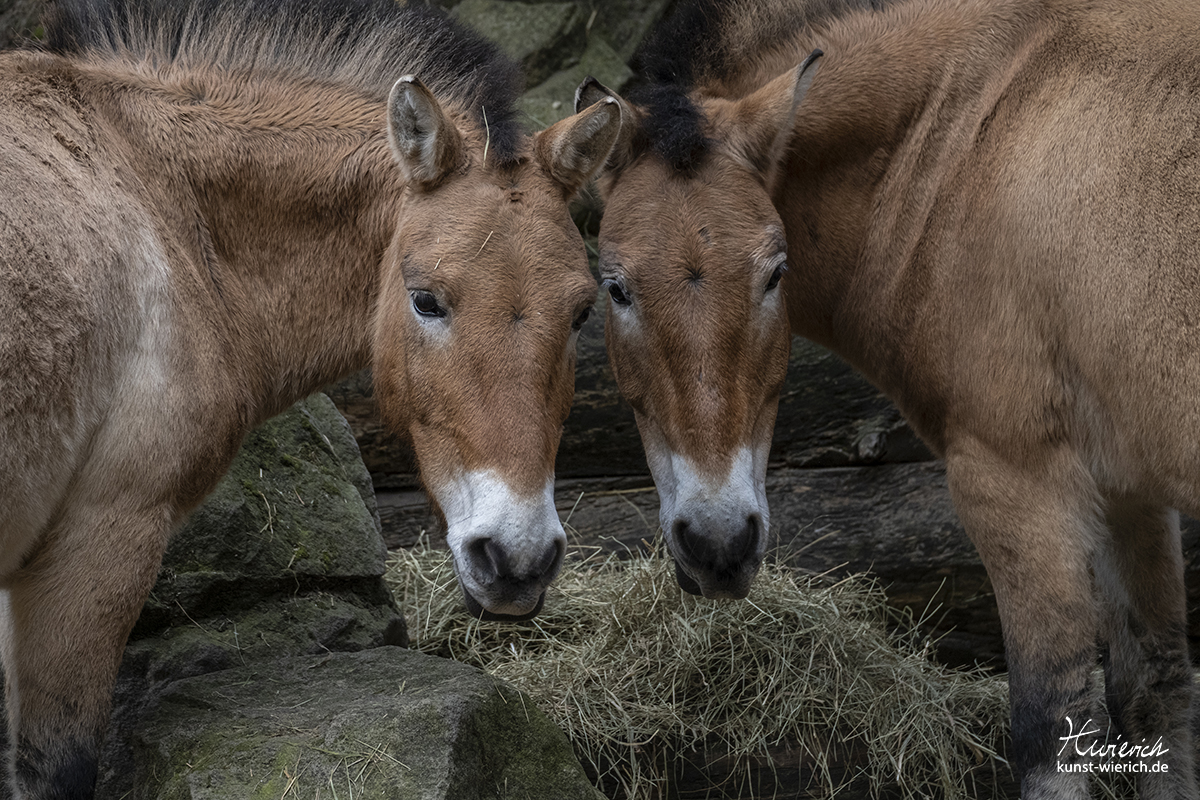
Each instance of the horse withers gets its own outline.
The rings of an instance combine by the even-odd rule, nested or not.
[[[1173,0],[1133,5],[1115,0],[701,0],[684,6],[639,53],[640,85],[622,111],[632,123],[615,148],[600,182],[606,205],[600,241],[601,279],[610,296],[607,337],[614,373],[635,410],[662,504],[663,527],[684,588],[714,597],[744,595],[765,548],[764,471],[791,331],[834,349],[889,394],[921,436],[945,458],[953,502],[992,579],[1004,628],[1012,706],[1012,763],[1026,799],[1084,797],[1100,745],[1119,744],[1144,798],[1196,798],[1192,698],[1178,513],[1200,511],[1200,8]],[[1100,653],[1112,730],[1079,738],[1095,708],[1091,674]],[[589,81],[580,88],[577,107],[611,96]]]
[[[616,104],[603,103],[530,137],[519,130],[514,109],[521,74],[494,47],[421,5],[369,0],[342,5],[316,0],[178,3],[62,0],[47,23],[48,47],[0,54],[0,573],[3,659],[11,750],[9,789],[16,798],[89,798],[123,644],[153,583],[170,533],[222,476],[247,430],[319,387],[373,363],[383,414],[398,431],[412,436],[426,486],[442,511],[464,593],[475,612],[520,618],[535,613],[561,562],[565,539],[551,496],[554,454],[572,396],[576,338],[597,291],[566,202],[606,157],[621,124]]]

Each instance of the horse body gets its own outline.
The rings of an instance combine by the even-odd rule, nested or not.
[[[1086,781],[1065,735],[1092,715],[1090,679],[1100,641],[1109,711],[1124,742],[1162,742],[1166,770],[1138,777],[1143,797],[1195,797],[1192,698],[1177,510],[1200,512],[1200,349],[1199,100],[1200,15],[1188,4],[1166,2],[1137,7],[1107,2],[910,0],[876,10],[794,2],[759,4],[707,2],[716,42],[705,50],[714,66],[675,70],[693,82],[645,93],[625,110],[642,131],[618,146],[603,183],[607,205],[601,239],[602,276],[610,288],[610,351],[618,380],[641,375],[647,383],[628,389],[653,431],[693,418],[706,388],[694,367],[708,358],[712,392],[730,398],[762,368],[684,340],[698,329],[705,340],[735,337],[780,321],[761,250],[763,238],[782,225],[789,268],[781,283],[791,330],[833,348],[887,392],[926,441],[944,457],[955,505],[992,578],[1004,626],[1013,709],[1013,763],[1025,798],[1086,796]],[[684,587],[708,590],[731,566],[703,554],[741,536],[736,528],[687,538],[689,527],[663,518],[676,561],[695,573]],[[721,450],[769,446],[769,437],[725,443],[729,430],[748,431],[774,407],[778,390],[774,379],[715,419]],[[792,24],[760,27],[761,52],[747,58],[746,17],[793,20]],[[721,244],[697,246],[697,229],[718,229],[733,212],[744,217]],[[650,218],[646,197],[657,192],[676,195],[678,216]],[[685,436],[659,443],[642,428],[650,462],[688,446]],[[729,311],[701,318],[694,304],[706,288]],[[664,96],[689,98],[695,130],[688,125]],[[708,276],[705,286],[681,288],[678,276],[688,270]],[[692,392],[661,388],[688,379]],[[825,55],[796,68],[815,47]]]
[[[247,430],[318,388],[374,362],[381,405],[396,430],[411,435],[429,491],[447,512],[448,534],[469,606],[499,616],[535,614],[560,562],[565,536],[546,487],[573,389],[575,339],[596,291],[565,203],[605,157],[621,120],[614,107],[573,117],[531,138],[518,133],[506,103],[516,71],[491,48],[429,12],[383,2],[346,7],[344,18],[313,17],[321,2],[287,8],[227,5],[72,7],[50,24],[52,51],[0,54],[0,330],[0,611],[0,636],[13,755],[9,775],[16,798],[91,797],[98,751],[124,643],[155,578],[169,534],[223,475]],[[479,495],[520,499],[526,504],[516,532],[501,502],[451,515]],[[514,323],[512,295],[534,324]],[[485,93],[492,116],[488,127],[475,103]],[[438,94],[410,75],[400,66],[421,69]],[[468,401],[478,393],[491,401],[487,415]]]

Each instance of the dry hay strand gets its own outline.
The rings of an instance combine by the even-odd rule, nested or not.
[[[857,796],[974,798],[998,795],[998,780],[1011,774],[998,753],[1007,731],[1007,687],[1002,678],[936,665],[927,641],[890,632],[884,594],[874,582],[858,577],[831,583],[773,563],[764,564],[747,601],[712,601],[687,595],[678,588],[670,561],[656,545],[649,556],[572,555],[551,590],[541,615],[523,624],[480,622],[465,613],[449,554],[424,545],[393,554],[387,577],[406,616],[415,648],[473,664],[525,691],[568,734],[580,758],[609,796],[637,800],[672,796],[683,754],[720,762],[729,771],[722,785],[710,787],[712,797],[754,797],[752,767],[786,762],[813,796],[828,796],[852,786]]]

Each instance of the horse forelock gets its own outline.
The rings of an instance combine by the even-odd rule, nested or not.
[[[182,3],[165,0],[56,0],[44,20],[49,51],[95,62],[120,62],[166,68],[174,66],[301,77],[345,85],[382,100],[398,76],[416,74],[440,99],[460,107],[487,138],[489,155],[501,164],[518,158],[523,138],[515,105],[524,83],[520,67],[493,44],[436,9],[415,3],[401,5],[390,0],[194,0]]]
[[[675,169],[686,173],[700,165],[714,144],[704,133],[704,116],[692,98],[695,91],[718,96],[729,95],[741,74],[754,68],[764,51],[786,46],[801,31],[855,10],[877,10],[896,0],[694,0],[683,4],[658,25],[634,55],[633,65],[637,78],[628,98],[643,110],[641,125],[645,143]]]

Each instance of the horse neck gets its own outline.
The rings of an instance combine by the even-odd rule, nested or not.
[[[785,285],[792,330],[835,350],[887,390],[891,388],[886,370],[918,320],[911,315],[923,277],[911,268],[940,186],[957,164],[1022,59],[1040,39],[1035,0],[911,0],[877,13],[857,13],[836,21],[819,33],[805,31],[791,54],[796,62],[817,46],[826,51],[815,80],[798,113],[792,148],[774,199],[789,232],[789,261],[795,266]]]
[[[129,167],[137,172],[159,220],[167,252],[182,256],[172,260],[175,289],[201,310],[190,323],[204,327],[222,343],[226,362],[245,392],[251,418],[264,419],[311,392],[369,363],[373,314],[380,285],[380,263],[398,222],[403,189],[384,137],[383,103],[334,86],[248,79],[226,84],[216,76],[183,74],[172,80],[141,85],[124,75],[103,90],[111,120],[130,149]]]

